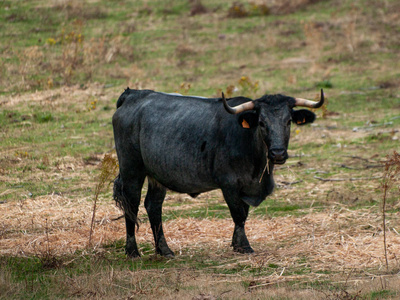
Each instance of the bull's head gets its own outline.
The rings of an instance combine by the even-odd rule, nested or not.
[[[222,99],[225,109],[232,114],[239,114],[239,123],[246,128],[255,128],[261,136],[268,150],[268,158],[275,164],[283,164],[288,157],[287,150],[289,142],[290,132],[290,126],[292,122],[301,125],[312,123],[315,119],[315,114],[307,109],[295,110],[292,108],[297,107],[301,107],[318,108],[322,106],[324,102],[324,96],[322,88],[321,93],[320,100],[316,102],[310,100],[299,98],[294,98],[281,95],[268,95],[256,100],[247,102],[234,107],[229,107],[223,93]]]

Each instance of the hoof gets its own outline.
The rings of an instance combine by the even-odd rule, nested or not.
[[[164,257],[168,258],[172,258],[175,256],[173,251],[169,248],[165,240],[164,236],[162,236],[159,242],[157,246],[156,244],[156,253]]]
[[[173,251],[168,248],[169,249],[162,249],[164,250],[158,249],[157,249],[156,253],[166,258],[174,258],[175,256]]]
[[[235,247],[232,249],[236,252],[238,252],[244,254],[253,254],[254,252],[254,250],[249,246],[245,246],[247,247]]]
[[[135,251],[131,251],[125,250],[126,255],[130,258],[137,258],[141,256],[139,252],[137,250]]]
[[[171,251],[172,252],[164,255],[161,255],[166,258],[171,259],[175,257],[174,253]]]

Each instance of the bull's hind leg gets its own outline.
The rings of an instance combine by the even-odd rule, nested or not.
[[[168,246],[164,236],[162,224],[162,206],[166,193],[166,188],[157,183],[154,179],[148,178],[149,182],[148,187],[148,191],[146,196],[144,205],[147,211],[151,226],[155,242],[156,252],[161,255],[169,258],[175,256]]]
[[[131,257],[136,257],[140,256],[137,245],[135,235],[135,228],[138,223],[137,219],[138,209],[140,203],[141,195],[141,191],[143,184],[145,176],[133,177],[132,176],[128,177],[121,178],[120,174],[114,182],[114,197],[116,200],[118,205],[124,210],[126,227],[126,254]]]
[[[231,215],[235,224],[235,226],[232,241],[233,250],[237,252],[244,253],[254,253],[254,251],[251,247],[245,233],[245,224],[248,214],[249,209],[249,205],[243,202],[239,197],[239,193],[233,193],[230,191],[223,190],[224,197],[227,203],[230,210]]]

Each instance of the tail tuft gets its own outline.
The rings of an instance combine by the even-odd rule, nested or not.
[[[126,217],[133,221],[136,225],[137,226],[137,230],[139,229],[139,225],[137,217],[138,216],[134,214],[130,208],[129,202],[127,198],[124,196],[123,191],[123,183],[120,177],[120,175],[118,175],[114,181],[113,196],[113,197],[116,202],[117,207],[118,207],[124,212],[125,216]]]

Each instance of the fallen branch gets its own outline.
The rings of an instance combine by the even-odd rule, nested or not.
[[[303,182],[302,180],[299,180],[297,181],[290,182],[286,181],[282,181],[276,184],[277,187],[280,188],[289,188],[293,185]]]
[[[384,122],[386,123],[376,124],[370,124],[369,126],[361,127],[355,127],[353,128],[353,132],[355,132],[359,130],[372,130],[374,128],[378,127],[382,127],[390,125],[393,125],[393,122]]]
[[[383,176],[367,177],[349,178],[324,178],[316,176],[314,176],[314,178],[325,182],[332,181],[351,181],[366,180],[377,179],[381,179],[382,177]]]
[[[365,158],[359,156],[351,155],[345,155],[342,157],[349,157],[355,159],[357,159],[365,161],[369,163],[379,163],[379,161],[377,161]]]
[[[283,185],[290,185],[288,186],[296,184],[303,182],[302,180],[299,180],[297,181],[290,182],[286,181],[281,181],[280,183]]]
[[[344,164],[337,163],[336,165],[338,165],[340,167],[347,169],[356,170],[360,170],[372,168],[383,168],[383,165],[379,164],[381,165],[367,165],[363,167],[351,167]]]

